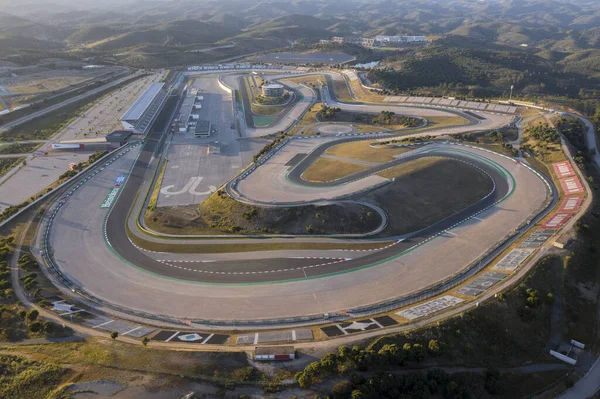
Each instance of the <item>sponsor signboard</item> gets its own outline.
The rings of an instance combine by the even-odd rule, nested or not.
[[[561,186],[563,190],[566,195],[577,194],[583,193],[583,188],[577,176],[573,176],[573,177],[566,178],[560,180]]]
[[[518,247],[525,248],[537,248],[543,245],[557,230],[536,230],[531,233]]]
[[[514,249],[511,251],[495,265],[492,269],[495,270],[509,271],[511,272],[517,269],[534,250],[534,249],[526,248],[528,249]]]
[[[120,187],[125,181],[126,180],[126,176],[125,174],[121,174],[117,176],[114,182],[114,186],[116,187]]]
[[[474,297],[479,295],[492,286],[496,284],[507,276],[507,275],[503,273],[493,272],[487,272],[482,275],[478,278],[470,282],[466,285],[456,291],[457,293]]]
[[[68,143],[63,144],[59,143],[53,143],[52,145],[51,143],[51,148],[56,149],[80,149],[84,148],[84,145],[82,144],[72,144]]]
[[[120,187],[117,186],[112,188],[112,189],[107,195],[102,203],[101,202],[100,208],[109,208],[111,207],[119,192],[120,188]]]
[[[463,299],[449,295],[441,297],[421,304],[396,313],[397,315],[409,320],[413,320],[434,313],[463,302]]]
[[[564,199],[559,210],[559,213],[569,212],[573,212],[574,213],[578,211],[583,201],[584,196],[574,196],[572,197],[568,197]]]
[[[555,213],[543,226],[543,227],[548,228],[559,228],[566,223],[568,219],[572,216],[572,213]]]
[[[553,168],[558,178],[561,179],[566,177],[575,176],[575,173],[571,165],[568,161],[561,161],[563,162],[559,162],[553,163]]]

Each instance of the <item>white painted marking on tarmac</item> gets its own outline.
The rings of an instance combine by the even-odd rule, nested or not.
[[[294,330],[292,330],[292,341],[296,341],[297,339],[296,335],[296,331]]]
[[[480,221],[484,221],[485,220],[474,216],[472,218]]]
[[[162,194],[169,195],[179,195],[189,191],[192,186],[196,181],[197,177],[191,177],[188,182],[184,185],[183,189],[176,191],[171,191],[171,189],[175,187],[175,185],[171,185],[163,187],[160,191]]]
[[[132,329],[122,334],[123,335],[128,335],[130,333],[142,328],[142,326],[138,326],[138,327]]]
[[[93,329],[109,324],[115,321],[114,319],[109,321],[108,321],[104,323],[94,326]]]
[[[214,334],[210,334],[207,338],[202,341],[201,344],[205,344],[208,340],[214,336]]]
[[[209,195],[217,191],[216,187],[212,185],[209,186],[207,191],[200,192],[196,190],[198,186],[203,179],[203,177],[196,177],[196,180],[189,189],[188,192],[193,195]]]
[[[171,337],[170,337],[166,340],[165,341],[165,342],[169,342],[170,341],[174,338],[179,334],[180,334],[180,331],[175,332]]]
[[[258,344],[258,333],[255,333],[253,344],[256,345]]]
[[[384,328],[383,325],[381,325],[378,321],[374,319],[369,319],[380,328]]]
[[[443,233],[448,234],[452,236],[456,236],[458,235],[449,231],[446,231]]]

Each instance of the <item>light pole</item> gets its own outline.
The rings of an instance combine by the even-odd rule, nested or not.
[[[511,102],[512,98],[512,94],[514,86],[515,85],[511,85],[510,90],[509,102]]]

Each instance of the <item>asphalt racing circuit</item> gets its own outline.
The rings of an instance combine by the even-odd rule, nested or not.
[[[208,325],[233,325],[237,321],[281,320],[281,324],[323,321],[323,315],[377,313],[377,304],[404,298],[423,299],[439,294],[438,287],[451,288],[483,269],[499,246],[511,244],[506,239],[525,230],[553,207],[558,198],[556,188],[527,165],[512,158],[485,149],[436,141],[405,152],[394,160],[330,182],[308,182],[301,176],[330,146],[357,140],[376,140],[379,135],[353,136],[326,134],[321,136],[292,138],[279,145],[254,165],[221,184],[234,199],[259,206],[281,207],[337,202],[357,193],[396,183],[375,174],[385,169],[427,157],[437,157],[465,163],[485,174],[494,187],[482,199],[418,232],[374,239],[367,236],[172,237],[147,234],[139,222],[139,215],[156,174],[156,169],[167,139],[167,130],[180,104],[181,87],[176,89],[144,142],[129,144],[81,176],[77,185],[49,210],[39,230],[38,246],[51,270],[62,278],[55,281],[93,302],[104,311],[143,315],[150,325],[154,316],[164,320],[195,322],[199,328]],[[499,127],[511,121],[512,116],[483,113],[474,114],[440,107],[343,104],[331,97],[322,98],[337,106],[369,112],[392,109],[397,113],[423,117],[459,114],[468,121],[466,125],[419,131],[419,135],[439,135]],[[258,251],[199,250],[203,247],[219,248],[249,243],[278,244],[281,248]],[[315,101],[305,87],[303,101],[294,104],[290,112],[299,115]],[[262,136],[294,124],[295,118],[280,118],[275,126],[263,130]],[[243,115],[239,115],[241,122],[241,140],[257,136],[260,129],[243,127]],[[158,253],[144,248],[144,242],[164,244],[173,250]],[[311,243],[330,243],[338,249],[311,249]],[[376,249],[356,251],[351,246],[363,243],[373,244]],[[284,249],[285,243],[305,243],[305,249]],[[224,82],[234,86],[238,80],[233,75]],[[322,91],[322,97],[329,96],[331,88]],[[330,79],[340,79],[333,72]]]

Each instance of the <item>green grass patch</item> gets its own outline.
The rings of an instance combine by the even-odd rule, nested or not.
[[[3,371],[0,374],[0,397],[5,398],[45,398],[57,387],[68,370],[55,364],[29,360],[23,357],[19,356],[0,354],[0,369]]]
[[[345,143],[330,147],[325,153],[331,155],[371,162],[387,162],[395,160],[394,156],[413,150],[416,147],[380,148],[373,148],[369,146],[373,141],[368,140]]]
[[[254,114],[252,115],[254,123],[256,127],[265,127],[272,123],[276,118],[275,116],[270,116],[258,115]]]
[[[150,197],[147,209],[152,212],[156,207],[160,190],[160,189],[166,168],[168,162],[164,161],[162,165],[158,175],[156,179],[155,178],[154,188]]]
[[[395,177],[394,182],[358,197],[358,199],[381,206],[388,215],[388,226],[379,236],[384,237],[396,234],[403,234],[419,230],[454,214],[481,199],[491,191],[493,184],[487,175],[463,162],[441,157],[430,157],[411,161],[382,172],[383,176],[388,178]]]
[[[340,80],[332,79],[334,91],[337,98],[340,102],[349,103],[355,103],[357,102],[352,96],[345,81],[346,80]]]
[[[289,234],[299,235],[314,234],[341,234],[370,232],[382,222],[379,215],[370,208],[355,204],[316,206],[309,205],[300,207],[279,208],[250,206],[234,200],[220,190],[210,197],[198,207],[167,207],[157,208],[145,215],[145,223],[151,230],[163,233],[182,235],[223,235],[234,234],[238,235]]]
[[[421,158],[404,164],[398,165],[377,173],[379,176],[390,179],[413,173],[425,168],[431,167],[437,164],[441,160],[434,158]]]
[[[30,153],[36,150],[44,144],[42,143],[17,143],[1,146],[0,147],[0,155],[9,154],[23,154]]]
[[[0,158],[0,177],[2,176],[22,162],[25,158],[26,157],[18,157],[16,158]]]
[[[308,181],[323,182],[331,181],[339,179],[370,168],[370,166],[358,164],[341,160],[325,158],[320,157],[308,167],[302,175],[303,179]]]

